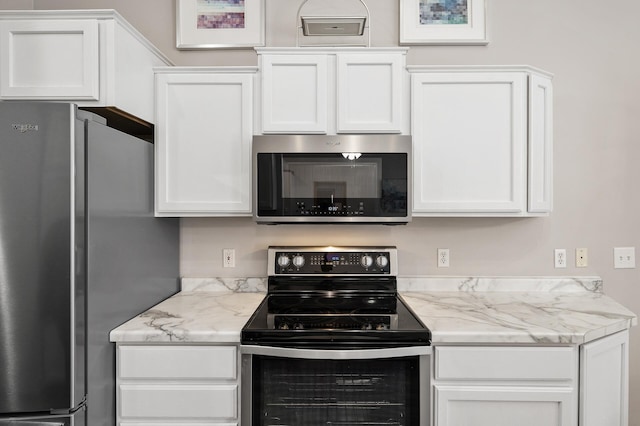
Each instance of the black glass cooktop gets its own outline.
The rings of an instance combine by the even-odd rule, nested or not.
[[[305,348],[383,348],[405,346],[430,345],[431,333],[395,292],[395,279],[384,279],[377,285],[369,286],[373,291],[350,291],[345,279],[334,278],[329,284],[325,279],[321,284],[307,280],[270,280],[269,293],[241,331],[241,343],[245,344]],[[324,291],[310,291],[314,289],[322,288]]]

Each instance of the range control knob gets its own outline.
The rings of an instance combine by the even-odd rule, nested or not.
[[[363,255],[360,262],[361,264],[364,268],[368,268],[372,266],[373,262],[373,258],[369,255]]]
[[[304,256],[300,255],[297,255],[293,257],[293,264],[296,268],[300,268],[304,266],[305,262],[305,260]]]
[[[287,267],[290,263],[290,259],[287,255],[283,254],[282,254],[278,257],[277,262],[280,267]]]
[[[384,268],[387,266],[389,262],[387,257],[383,255],[379,255],[376,259],[376,263],[380,268]]]

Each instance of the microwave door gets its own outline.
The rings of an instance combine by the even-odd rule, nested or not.
[[[259,154],[258,159],[259,165],[257,169],[258,203],[258,207],[261,212],[275,212],[279,210],[279,200],[281,199],[282,175],[281,177],[282,159],[280,154]]]

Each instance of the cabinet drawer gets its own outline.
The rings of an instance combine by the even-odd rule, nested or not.
[[[119,385],[120,400],[120,417],[132,419],[139,418],[154,418],[161,419],[170,418],[193,419],[233,419],[237,417],[237,385],[232,385]]]
[[[232,346],[119,346],[119,378],[124,379],[223,379],[234,380],[237,376],[237,348]]]
[[[437,347],[435,351],[436,360],[435,375],[437,380],[539,380],[572,381],[576,379],[577,369],[577,354],[575,349],[571,347]]]

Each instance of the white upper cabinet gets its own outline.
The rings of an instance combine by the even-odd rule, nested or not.
[[[98,100],[100,95],[99,84],[99,25],[97,20],[84,19],[80,20],[56,20],[22,20],[0,21],[0,44],[2,55],[0,65],[0,93],[3,99],[56,99],[61,100],[70,99]]]
[[[164,67],[156,69],[156,101],[157,105],[156,144],[156,216],[251,216],[251,152],[253,109],[253,80],[256,74],[256,67]]]
[[[414,216],[523,216],[549,213],[552,206],[552,98],[551,77],[546,73],[527,67],[496,67],[411,67],[411,114],[414,149]]]
[[[74,102],[83,107],[108,107],[113,108],[153,123],[153,67],[170,65],[170,61],[164,56],[115,11],[70,10],[66,11],[0,11],[0,100],[34,100]]]
[[[404,54],[343,54],[337,55],[337,133],[401,133],[402,127],[403,101],[407,98],[403,94],[403,84],[406,75],[405,58]]]
[[[263,133],[326,133],[328,128],[327,119],[327,55],[285,55],[275,54],[273,55],[262,55],[261,60],[262,86],[262,127]]]
[[[262,133],[317,133],[324,134],[347,133],[408,133],[408,117],[406,113],[408,104],[408,75],[405,65],[407,48],[289,48],[256,48],[259,55],[262,90],[260,128]]]

